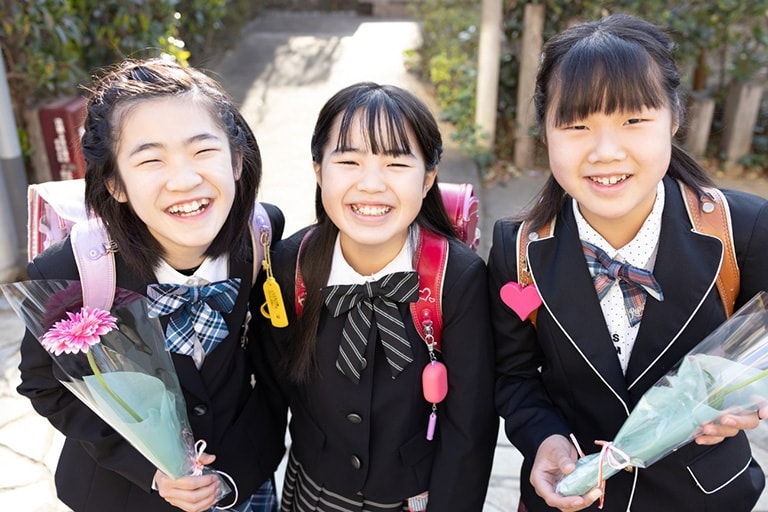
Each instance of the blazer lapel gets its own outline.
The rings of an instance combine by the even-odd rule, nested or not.
[[[628,396],[625,378],[613,346],[584,256],[570,201],[565,202],[555,226],[555,236],[530,243],[528,247],[528,259],[534,281],[542,298],[544,307],[554,318],[567,341],[573,344],[586,364],[591,367],[623,402]]]
[[[649,372],[653,366],[661,364],[665,370],[676,363],[680,356],[677,352],[671,349],[714,286],[722,256],[722,243],[717,239],[693,232],[677,183],[665,178],[665,202],[658,250],[653,272],[663,291],[664,301],[660,302],[648,296],[643,317],[627,370],[627,380],[630,388],[639,387],[643,391],[654,382],[639,383],[649,374],[657,376],[658,372]]]

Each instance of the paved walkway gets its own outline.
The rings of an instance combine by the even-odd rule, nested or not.
[[[323,103],[339,88],[359,80],[370,80],[401,85],[418,94],[437,111],[426,88],[405,71],[402,58],[402,51],[416,46],[419,33],[414,23],[406,20],[387,20],[359,17],[351,14],[271,13],[250,23],[237,46],[230,53],[201,66],[215,70],[221,81],[240,104],[260,143],[264,164],[261,199],[279,205],[287,215],[287,234],[292,232],[313,220],[314,183],[309,144],[315,117]],[[29,512],[64,512],[68,510],[56,500],[52,477],[61,444],[61,436],[33,411],[28,401],[15,393],[18,382],[18,346],[23,330],[20,322],[0,298],[0,332],[6,333],[0,341],[0,511]],[[482,255],[486,256],[493,219],[513,213],[528,203],[545,178],[542,173],[530,172],[487,190],[481,189],[474,164],[451,145],[447,125],[444,130],[447,147],[440,169],[442,181],[472,182],[481,198]],[[484,512],[511,512],[517,510],[519,454],[500,434]],[[764,426],[752,435],[757,458],[768,468],[768,426]],[[768,197],[768,184],[762,181],[746,182],[733,181],[724,184],[738,188],[745,188]],[[768,512],[768,498],[764,497],[756,510]]]

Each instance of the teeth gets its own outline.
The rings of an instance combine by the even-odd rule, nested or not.
[[[391,207],[387,206],[355,205],[350,206],[356,214],[367,216],[381,216],[386,214],[391,211]]]
[[[169,208],[169,212],[176,215],[186,215],[197,212],[205,208],[211,201],[205,197],[204,199],[192,201],[187,203],[175,205]]]
[[[625,180],[630,176],[625,174],[620,176],[602,177],[590,177],[591,180],[602,185],[613,185]]]

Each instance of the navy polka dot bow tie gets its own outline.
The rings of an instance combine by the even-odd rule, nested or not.
[[[337,368],[355,383],[359,382],[360,375],[365,365],[364,356],[369,336],[374,320],[394,379],[413,359],[413,354],[397,304],[415,302],[418,298],[418,274],[414,272],[397,272],[388,275],[377,281],[356,285],[339,285],[327,287],[322,290],[324,302],[334,317],[347,313],[336,364]]]
[[[147,290],[149,305],[148,313],[151,318],[170,315],[166,330],[166,343],[169,351],[192,356],[194,349],[194,340],[196,335],[206,354],[210,354],[228,334],[227,325],[220,312],[228,313],[232,311],[237,297],[240,284],[239,277],[195,287],[165,283],[148,285]]]
[[[605,296],[612,285],[617,279],[623,295],[625,307],[630,325],[633,326],[640,322],[643,313],[646,300],[646,293],[650,294],[659,301],[663,301],[663,294],[660,286],[650,271],[636,267],[612,259],[605,251],[586,241],[582,241],[583,248],[588,267],[592,276],[597,295],[600,300]]]

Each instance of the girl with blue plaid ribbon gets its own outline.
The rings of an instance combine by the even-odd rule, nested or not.
[[[317,184],[316,201],[318,223],[277,244],[273,255],[274,273],[282,288],[290,322],[286,329],[269,328],[264,345],[279,375],[291,411],[290,430],[292,442],[281,502],[281,511],[362,512],[408,511],[477,512],[482,511],[499,422],[493,407],[493,346],[488,315],[486,268],[482,259],[456,238],[437,186],[438,163],[442,152],[441,136],[434,118],[422,101],[399,87],[360,82],[340,90],[328,100],[318,115],[311,146]],[[420,290],[415,258],[421,229],[448,240],[448,257],[444,267],[442,352],[431,352],[414,327],[408,305],[421,297],[434,300],[429,289]],[[437,408],[434,436],[429,435],[431,404],[425,397],[421,374],[434,356],[447,367],[449,390]],[[297,270],[301,272],[306,292],[300,317],[293,305]]]
[[[164,59],[128,60],[104,72],[91,88],[81,145],[86,163],[86,205],[103,220],[115,249],[116,286],[148,296],[150,316],[157,316],[166,330],[166,342],[179,378],[194,439],[206,441],[208,454],[203,454],[199,461],[230,476],[238,492],[224,496],[219,504],[237,512],[277,511],[273,474],[284,453],[285,412],[272,404],[278,390],[270,384],[270,371],[253,356],[258,339],[247,343],[246,329],[250,316],[249,296],[255,270],[249,225],[262,172],[259,148],[250,128],[220,85],[202,72]],[[155,467],[57,381],[51,360],[28,332],[21,345],[21,383],[17,389],[66,437],[56,472],[57,496],[74,511],[157,512],[210,510],[215,504],[220,479],[210,474],[171,479]],[[31,279],[79,279],[69,239],[38,256],[28,267]],[[274,239],[281,238],[284,219],[278,207],[262,205]]]
[[[697,198],[707,198],[707,187],[715,187],[705,170],[673,142],[683,119],[683,100],[679,95],[680,78],[672,55],[673,43],[660,28],[633,16],[615,15],[574,26],[551,39],[544,48],[536,84],[534,103],[552,174],[524,218],[497,220],[488,264],[492,315],[497,343],[496,403],[508,437],[523,454],[520,511],[595,510],[600,490],[596,488],[581,496],[562,497],[555,492],[556,481],[573,470],[579,444],[587,453],[601,450],[593,441],[611,441],[642,395],[687,353],[727,318],[716,284],[725,246],[720,239],[694,231],[681,190],[694,190]],[[736,411],[702,427],[695,441],[648,467],[622,471],[607,482],[603,511],[751,511],[765,484],[764,473],[752,456],[744,430],[755,428],[768,411],[767,406],[758,411]],[[725,190],[741,281],[736,308],[768,286],[768,200],[748,194]],[[538,308],[535,326],[526,312]],[[519,232],[531,232],[534,236],[518,241]],[[704,215],[712,204],[699,199]],[[518,281],[531,281],[530,289],[520,288]]]

